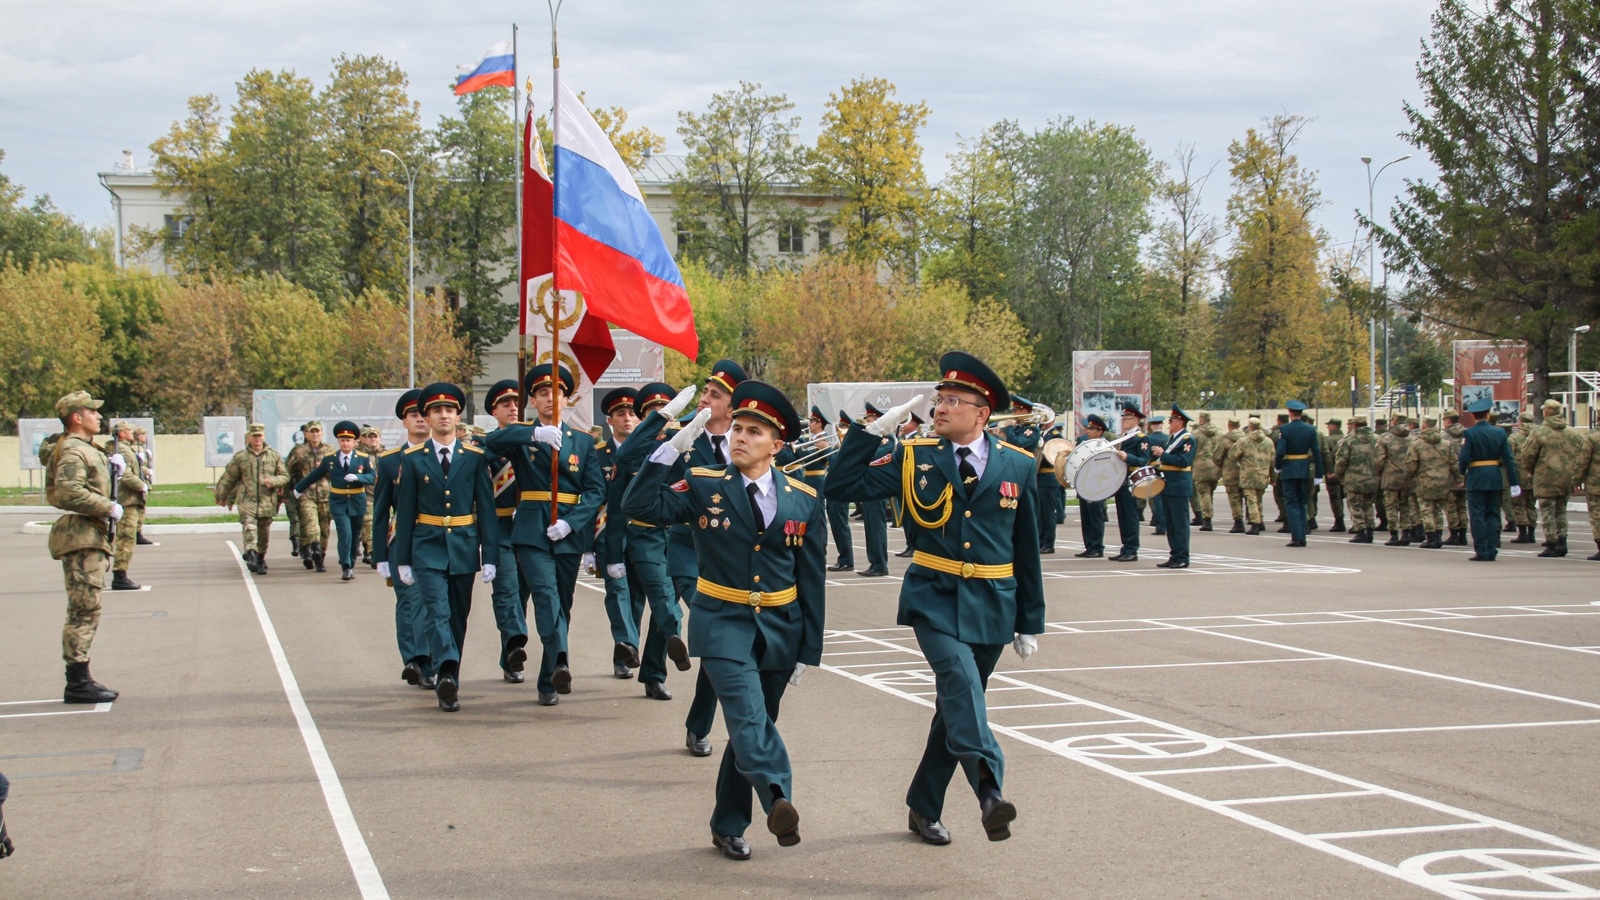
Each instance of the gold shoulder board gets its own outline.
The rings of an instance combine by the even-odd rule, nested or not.
[[[484,453],[482,449],[470,443],[465,442],[461,442],[460,446],[464,449],[468,451],[480,454],[480,455]]]
[[[689,475],[700,477],[709,477],[720,478],[726,474],[725,470],[711,467],[694,467],[689,470]]]
[[[422,450],[426,444],[417,444],[417,445],[404,449],[404,453],[408,454]]]
[[[998,441],[999,446],[1006,448],[1021,454],[1032,460],[1034,457],[1034,453],[1017,446],[1004,441]]]
[[[391,449],[384,451],[379,454],[379,458],[387,457],[401,452],[405,448],[396,447]]]
[[[813,497],[817,496],[815,488],[808,484],[798,478],[787,477],[787,485],[796,489],[804,492]]]

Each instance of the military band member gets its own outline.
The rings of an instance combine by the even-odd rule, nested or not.
[[[504,682],[519,684],[525,681],[524,669],[528,655],[526,648],[529,640],[526,619],[526,602],[514,544],[514,518],[521,500],[513,462],[505,456],[486,450],[486,454],[497,519],[498,544],[494,555],[485,557],[496,565],[496,572],[491,591],[493,611],[501,644],[499,662]],[[520,397],[518,383],[511,378],[494,383],[486,393],[484,407],[501,428],[518,423],[520,416]],[[487,446],[486,437],[478,446]]]
[[[61,639],[66,679],[64,703],[97,703],[114,701],[120,694],[94,680],[89,669],[89,651],[96,635],[102,609],[100,595],[112,549],[116,524],[124,514],[124,507],[112,498],[116,473],[108,461],[107,452],[92,442],[100,430],[102,401],[91,397],[86,391],[76,391],[56,401],[55,410],[65,431],[41,445],[40,458],[45,470],[45,500],[64,513],[51,525],[48,544],[52,558],[62,562],[67,598],[67,613]]]
[[[826,502],[826,508],[832,542],[837,549],[835,562],[827,567],[829,572],[854,571],[854,550],[853,537],[850,527],[850,504],[846,502]],[[853,421],[845,410],[841,409],[837,420],[836,437],[842,439]]]
[[[231,510],[237,505],[242,529],[241,545],[245,562],[251,572],[260,575],[267,573],[266,555],[272,523],[280,503],[281,492],[288,484],[288,472],[280,455],[265,442],[265,425],[251,422],[247,427],[246,446],[233,455],[217,485],[215,494],[217,503]]]
[[[890,513],[888,501],[872,501],[863,503],[858,501],[857,505],[863,525],[864,541],[868,567],[856,573],[863,577],[883,577],[889,574],[887,566],[887,530]],[[862,422],[870,424],[881,417],[882,411],[871,403],[865,403]],[[895,437],[892,432],[886,436],[891,446]]]
[[[435,669],[431,659],[426,614],[419,589],[415,583],[407,584],[393,576],[389,556],[395,530],[394,521],[395,487],[399,482],[402,469],[402,452],[426,444],[432,431],[421,409],[421,389],[412,389],[403,393],[396,403],[395,414],[405,428],[406,440],[403,445],[381,453],[375,463],[376,475],[372,521],[378,540],[374,550],[377,571],[391,586],[395,596],[395,622],[397,643],[403,665],[401,679],[414,686],[432,691],[436,686]]]
[[[792,766],[775,723],[786,686],[799,683],[805,667],[820,664],[824,615],[825,547],[807,537],[821,534],[825,520],[823,507],[808,484],[779,472],[774,462],[783,444],[800,436],[798,415],[780,391],[764,383],[743,380],[732,393],[731,464],[690,467],[681,480],[670,481],[680,455],[692,451],[711,412],[703,409],[680,433],[654,451],[627,494],[624,507],[630,517],[658,524],[691,524],[699,567],[692,605],[689,644],[720,699],[730,738],[717,780],[716,801],[710,822],[714,846],[731,859],[749,859],[751,849],[742,836],[752,819],[752,788],[767,816],[767,827],[783,847],[799,843],[799,815],[793,803]]]
[[[329,494],[329,510],[337,529],[337,551],[341,569],[341,581],[354,580],[355,553],[366,509],[366,486],[375,482],[375,462],[356,447],[360,429],[351,421],[340,421],[335,427],[334,432],[338,445],[337,451],[322,458],[318,465],[299,480],[294,487],[294,496],[298,499],[320,482],[326,481]]]
[[[419,587],[431,662],[437,673],[436,695],[442,711],[459,711],[459,663],[470,611],[473,575],[481,568],[484,584],[494,583],[499,533],[485,452],[456,438],[456,427],[467,397],[453,384],[436,382],[423,388],[420,401],[432,435],[424,444],[404,450],[395,503],[396,529],[390,557],[400,582]]]
[[[114,542],[111,591],[139,590],[141,586],[130,579],[127,574],[144,516],[145,503],[150,484],[146,477],[145,455],[135,440],[135,427],[126,422],[117,422],[112,429],[114,443],[111,450],[122,462],[115,486],[115,498],[125,511],[117,523]]]
[[[1322,483],[1325,469],[1319,438],[1315,428],[1301,419],[1306,407],[1302,401],[1292,400],[1286,404],[1289,421],[1282,426],[1276,444],[1274,467],[1279,477],[1279,487],[1282,491],[1286,518],[1291,535],[1290,547],[1305,547],[1307,524],[1306,503],[1311,487]]]
[[[488,437],[487,449],[513,462],[520,499],[514,521],[514,542],[521,576],[529,594],[542,653],[538,682],[539,704],[550,707],[559,702],[559,694],[570,694],[572,677],[568,657],[570,612],[582,556],[587,549],[581,535],[592,531],[604,500],[605,484],[592,438],[564,418],[555,426],[558,404],[562,409],[577,386],[571,370],[546,363],[531,368],[523,380],[532,416],[527,422],[501,427]],[[552,462],[559,467],[556,484],[552,485]]]
[[[905,545],[903,550],[893,555],[897,558],[911,558],[914,553],[911,530],[908,524],[899,498],[891,498],[889,504],[894,526],[902,530]],[[926,422],[916,413],[912,412],[909,418],[900,428],[895,436],[896,443],[915,437]]]
[[[1475,552],[1470,561],[1494,561],[1498,553],[1500,528],[1499,507],[1503,485],[1514,498],[1522,495],[1518,472],[1507,436],[1503,430],[1491,423],[1492,400],[1485,398],[1467,406],[1466,411],[1475,417],[1476,423],[1465,431],[1457,465],[1465,477],[1471,531]]]
[[[1137,561],[1140,542],[1139,524],[1141,520],[1136,500],[1132,493],[1130,483],[1126,478],[1114,497],[1121,542],[1120,552],[1109,560],[1120,562]],[[1149,443],[1142,429],[1144,415],[1137,405],[1127,403],[1121,411],[1121,435],[1135,434],[1123,442],[1114,451],[1120,460],[1124,461],[1130,473],[1149,464]]]
[[[294,496],[300,511],[301,555],[304,568],[325,572],[325,542],[332,537],[331,514],[328,486],[325,482],[317,481],[302,496],[298,492]],[[324,457],[336,452],[323,443],[321,421],[311,421],[305,425],[306,441],[292,449],[285,462],[292,482],[297,483],[320,465]]]
[[[1038,495],[1040,547],[1041,554],[1051,554],[1055,553],[1056,527],[1064,521],[1064,487],[1056,477],[1053,461],[1042,459],[1035,479]],[[1063,423],[1047,421],[1041,428],[1040,446],[1051,439],[1064,437]]]
[[[1074,555],[1079,558],[1103,558],[1105,529],[1107,520],[1105,500],[1089,501],[1079,495],[1078,500],[1081,530],[1085,549]],[[1097,414],[1086,415],[1084,432],[1076,442],[1081,445],[1084,441],[1103,439],[1107,429],[1105,420]]]
[[[1164,482],[1162,494],[1168,498],[1154,510],[1164,521],[1164,531],[1168,538],[1169,558],[1157,567],[1180,569],[1189,567],[1190,532],[1189,499],[1194,490],[1192,475],[1196,444],[1193,436],[1188,430],[1189,414],[1175,404],[1170,410],[1168,439],[1164,446],[1153,446],[1150,451]]]
[[[897,624],[911,627],[935,677],[936,705],[922,760],[908,790],[909,828],[925,842],[944,845],[951,837],[940,821],[949,783],[959,766],[978,798],[982,824],[990,841],[1007,840],[1017,808],[1003,796],[1004,757],[986,719],[986,683],[1008,642],[1024,660],[1034,652],[1045,623],[1037,534],[1035,462],[1031,454],[998,440],[983,430],[992,411],[1010,406],[1007,388],[988,366],[966,353],[951,352],[941,358],[933,437],[905,442],[883,463],[878,444],[909,411],[911,403],[898,407],[876,425],[852,428],[830,470],[826,490],[829,498],[871,500],[901,495],[915,530],[917,549],[902,583]]]

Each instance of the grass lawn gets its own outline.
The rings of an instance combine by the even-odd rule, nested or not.
[[[159,515],[147,516],[143,522],[147,525],[172,525],[214,523],[238,523],[238,517],[236,513],[231,514],[219,511],[219,515],[209,516],[163,516]],[[286,517],[279,516],[275,521],[287,522]]]
[[[147,498],[147,507],[192,507],[213,505],[215,501],[212,485],[206,483],[171,484],[159,484],[152,488]],[[0,505],[47,505],[41,493],[29,493],[26,488],[0,488]]]

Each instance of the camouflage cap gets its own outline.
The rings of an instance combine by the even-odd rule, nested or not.
[[[379,431],[374,427],[369,425],[365,425],[361,427],[360,437],[370,437],[379,436]]]
[[[1459,419],[1460,415],[1459,411],[1454,408],[1447,408],[1442,413],[1442,417],[1446,419]]]
[[[308,422],[304,425],[302,430],[308,432],[314,430],[320,431],[323,430],[323,426],[320,420],[313,420]]]
[[[1422,419],[1422,424],[1426,427],[1434,427],[1438,425],[1438,418],[1434,416],[1424,416]]]
[[[264,435],[266,431],[264,424],[257,422],[253,422],[248,424],[246,431],[247,435],[252,434],[260,434]]]
[[[110,429],[110,433],[115,434],[119,432],[126,431],[132,432],[135,427],[126,421],[120,420],[114,423]]]
[[[1527,424],[1533,424],[1534,420],[1533,414],[1529,411],[1524,411],[1519,414],[1518,421]]]
[[[1343,425],[1343,421],[1338,418],[1329,418],[1325,423],[1326,426],[1331,427],[1340,427]]]
[[[1542,405],[1543,409],[1549,411],[1560,411],[1562,408],[1562,402],[1553,398],[1549,398],[1544,401]]]
[[[1227,424],[1236,426],[1240,424],[1241,420],[1237,417],[1229,417],[1227,420]]]
[[[58,417],[64,417],[77,410],[86,408],[88,409],[97,410],[103,405],[103,401],[93,398],[87,391],[76,391],[63,397],[56,402],[55,407]]]
[[[1259,426],[1261,423],[1261,418],[1258,416],[1250,416],[1248,420],[1249,425],[1254,426]]]
[[[1390,421],[1393,423],[1397,423],[1402,424],[1408,421],[1406,414],[1398,412],[1391,413]]]

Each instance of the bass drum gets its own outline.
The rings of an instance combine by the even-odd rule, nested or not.
[[[1057,467],[1055,475],[1062,484],[1073,488],[1080,500],[1101,501],[1111,498],[1122,486],[1127,474],[1126,464],[1116,456],[1114,445],[1106,439],[1091,439],[1078,444]]]
[[[1165,483],[1155,465],[1139,468],[1129,474],[1130,491],[1135,497],[1147,500],[1158,495],[1164,490]]]

